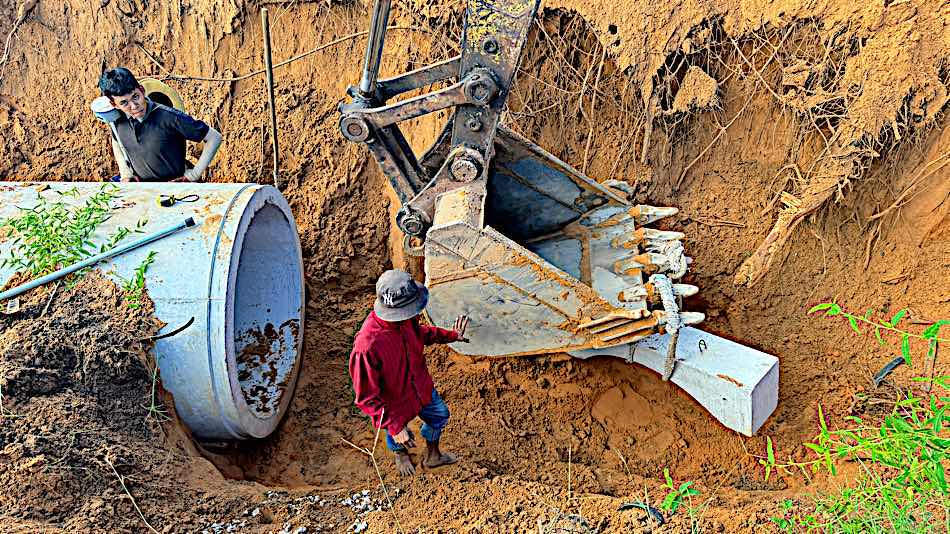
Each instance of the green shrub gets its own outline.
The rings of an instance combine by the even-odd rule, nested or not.
[[[902,389],[898,398],[892,402],[886,415],[869,420],[853,416],[844,417],[845,428],[830,428],[820,407],[818,412],[819,434],[804,445],[811,453],[812,459],[781,463],[776,460],[771,439],[767,438],[765,457],[758,460],[764,466],[767,479],[775,469],[787,474],[800,473],[807,479],[819,472],[837,475],[839,462],[855,462],[860,467],[857,478],[843,487],[810,496],[804,503],[783,502],[781,516],[771,519],[782,530],[788,532],[812,531],[857,533],[872,532],[914,533],[921,532],[950,532],[950,495],[945,475],[950,447],[947,408],[949,403],[950,375],[913,379],[930,383],[926,394],[915,393],[910,387]],[[874,321],[870,310],[863,316],[852,315],[835,303],[825,303],[811,308],[810,313],[824,311],[826,317],[840,317],[847,321],[853,330],[860,333],[862,325],[871,325],[880,344],[886,345],[885,336],[896,335],[900,340],[900,352],[908,366],[912,363],[910,340],[915,338],[927,341],[929,358],[935,358],[940,344],[946,340],[939,337],[939,331],[948,321],[937,321],[917,334],[899,329],[898,324],[907,312],[901,309],[890,321]]]

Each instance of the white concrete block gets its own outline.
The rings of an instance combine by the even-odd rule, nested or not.
[[[680,330],[676,353],[677,363],[671,381],[689,394],[726,427],[747,436],[753,435],[777,408],[779,370],[778,359],[771,355],[697,329],[688,327]],[[666,356],[669,336],[656,334],[638,342],[601,349],[590,349],[571,352],[572,356],[583,359],[599,356],[615,356],[643,365],[661,375]]]

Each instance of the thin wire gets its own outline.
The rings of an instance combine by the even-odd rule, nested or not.
[[[148,58],[165,73],[161,80],[167,80],[186,81],[191,80],[195,81],[216,82],[235,82],[244,80],[265,73],[265,69],[260,69],[244,75],[229,78],[215,77],[208,77],[184,75],[177,75],[172,73],[143,48],[143,50]],[[342,37],[319,46],[309,51],[293,57],[273,65],[274,69],[291,63],[333,46],[358,37],[368,35],[369,31],[365,30],[360,32],[355,33]],[[429,30],[412,26],[390,26],[385,30],[408,30],[429,33]]]

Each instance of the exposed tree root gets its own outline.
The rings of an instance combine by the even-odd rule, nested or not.
[[[0,58],[0,79],[2,79],[6,64],[9,58],[10,46],[13,37],[20,27],[36,6],[39,0],[25,0],[19,7],[17,13],[17,17],[11,30],[8,34],[5,43],[3,55]]]

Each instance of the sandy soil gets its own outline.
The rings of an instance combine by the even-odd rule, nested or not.
[[[689,518],[682,511],[658,528],[640,511],[617,511],[622,502],[662,499],[662,471],[668,467],[676,481],[695,480],[705,503],[699,522],[705,532],[751,532],[766,529],[779,501],[818,489],[792,477],[765,479],[755,459],[770,436],[780,455],[806,456],[802,443],[816,433],[819,404],[833,421],[865,409],[855,394],[888,397],[892,389],[873,390],[869,377],[898,351],[804,313],[813,303],[834,299],[851,310],[873,309],[885,316],[907,306],[912,324],[950,318],[950,134],[946,115],[950,68],[950,10],[935,0],[880,3],[721,1],[619,6],[615,2],[554,0],[532,32],[505,122],[596,179],[628,180],[643,203],[681,208],[668,227],[685,233],[693,265],[689,281],[702,289],[688,307],[708,314],[703,327],[781,358],[780,405],[758,436],[746,439],[716,424],[696,403],[643,368],[606,360],[577,362],[563,356],[492,360],[467,358],[439,348],[429,353],[430,369],[453,414],[444,441],[463,461],[401,481],[384,453],[379,464],[397,514],[380,509],[387,502],[370,459],[343,441],[371,448],[374,434],[354,406],[345,366],[352,336],[370,307],[374,280],[386,267],[405,265],[390,222],[396,206],[387,185],[367,152],[340,139],[335,106],[358,76],[363,41],[353,38],[277,70],[283,187],[300,225],[307,271],[309,328],[298,392],[282,428],[265,441],[209,450],[191,441],[177,423],[149,421],[144,407],[151,384],[138,334],[155,326],[122,312],[108,283],[92,282],[56,299],[48,317],[25,316],[0,323],[0,368],[27,367],[0,375],[6,409],[26,417],[0,419],[0,532],[143,532],[145,527],[106,460],[115,465],[145,517],[158,531],[261,532],[288,531],[351,532],[364,521],[370,532],[532,532],[576,513],[598,532],[688,532]],[[0,178],[98,180],[115,172],[104,129],[85,110],[102,67],[125,64],[138,73],[163,77],[183,95],[189,111],[225,132],[225,144],[211,171],[214,181],[269,181],[270,144],[264,142],[265,90],[261,76],[235,81],[200,81],[187,76],[233,79],[260,66],[258,3],[232,0],[65,2],[39,2],[16,30],[0,81]],[[388,40],[385,73],[405,71],[453,54],[462,28],[456,2],[397,3]],[[270,6],[276,61],[365,29],[366,6],[348,3],[286,2]],[[97,311],[103,324],[137,324],[121,338],[95,338],[94,350],[73,341],[67,352],[41,334],[50,324],[73,325],[79,308]],[[433,140],[445,115],[414,121],[405,131],[420,150]],[[890,384],[905,386],[929,369],[924,362],[895,371]],[[0,37],[12,30],[18,5],[0,5]],[[26,358],[66,352],[46,364]]]

